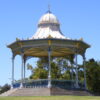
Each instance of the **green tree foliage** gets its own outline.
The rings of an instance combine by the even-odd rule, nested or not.
[[[6,84],[4,86],[0,86],[0,94],[5,92],[9,90],[10,90],[10,85]]]
[[[67,59],[65,58],[51,58],[51,68],[52,66],[51,71],[51,75],[52,79],[68,79],[69,80],[71,78],[69,72],[70,74],[70,70],[67,68],[68,66],[70,67],[72,66],[69,66],[68,62],[68,57]],[[27,66],[28,70],[31,70],[32,74],[30,77],[30,79],[47,79],[48,75],[48,59],[44,57],[40,58],[39,59],[37,62],[37,67],[33,68],[29,63]]]
[[[94,60],[95,59],[90,59],[87,63],[86,61],[87,73],[87,79],[88,89],[96,93],[100,93],[100,63]]]
[[[37,67],[33,68],[32,65],[28,64],[27,67],[28,70],[31,70],[32,74],[30,77],[30,79],[46,79],[47,78],[48,70],[48,66],[47,68],[48,62],[48,60],[44,57],[40,59],[37,61]]]

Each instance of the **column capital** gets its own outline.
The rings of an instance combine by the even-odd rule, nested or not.
[[[29,58],[29,56],[26,56],[25,53],[23,57],[24,63],[26,63],[26,62]]]
[[[75,54],[77,54],[78,50],[77,48],[74,48]]]
[[[21,51],[21,56],[24,56],[24,51],[22,47],[20,51]]]
[[[86,60],[85,52],[82,56],[84,61]]]
[[[21,55],[24,59],[24,53],[21,53]]]
[[[12,52],[12,60],[14,60],[16,55],[14,55],[16,54]]]

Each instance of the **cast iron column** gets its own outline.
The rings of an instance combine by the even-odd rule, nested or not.
[[[72,69],[71,67],[71,72],[72,82],[73,80],[73,64],[71,62],[71,65]]]
[[[84,72],[84,85],[85,89],[87,89],[87,85],[86,78],[86,66],[85,61],[86,63],[85,53],[83,56],[83,60]]]
[[[49,67],[48,80],[48,88],[51,88],[51,48],[49,46],[48,51],[48,57]]]
[[[25,68],[26,60],[24,56],[24,82],[25,82],[26,70],[26,66]]]
[[[22,52],[21,57],[22,61],[21,72],[21,81],[20,88],[23,88],[23,73],[24,61],[24,54]]]
[[[71,62],[71,73],[72,83],[72,87],[73,89],[74,85],[73,82],[74,84],[73,72],[73,64]]]
[[[76,51],[75,58],[76,62],[75,60],[76,66],[76,88],[79,88],[78,79],[78,66],[77,57],[77,53]]]
[[[14,79],[14,55],[13,53],[12,60],[12,80],[11,89],[13,89]]]

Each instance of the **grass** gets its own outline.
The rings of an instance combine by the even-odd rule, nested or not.
[[[100,96],[46,96],[42,97],[36,96],[38,97],[0,97],[0,100],[100,100]]]

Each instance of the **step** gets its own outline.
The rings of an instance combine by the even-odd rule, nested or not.
[[[21,88],[20,90],[20,88],[9,90],[9,91],[4,93],[4,94],[1,95],[4,96],[44,96],[59,95],[71,95],[84,96],[88,96],[92,95],[88,92],[83,90],[70,90],[62,89],[57,87],[47,88],[48,87],[42,88],[43,87],[39,88],[38,87],[36,88]]]

